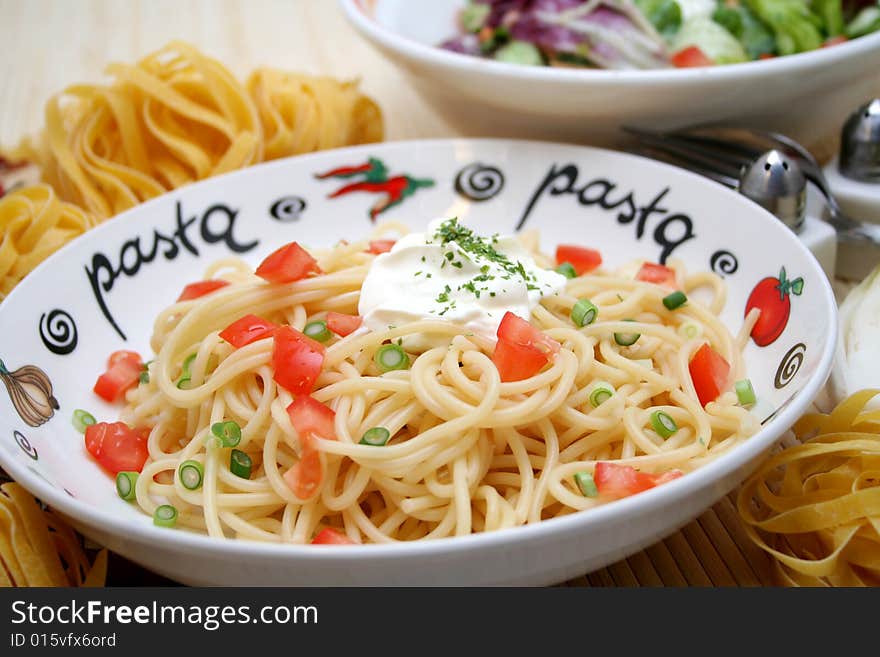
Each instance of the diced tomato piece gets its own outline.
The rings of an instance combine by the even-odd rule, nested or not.
[[[557,265],[567,262],[572,265],[577,275],[579,276],[594,270],[602,264],[602,258],[601,253],[597,250],[585,247],[564,244],[558,246],[556,250],[556,259]]]
[[[379,240],[374,240],[370,241],[368,251],[369,253],[378,255],[384,253],[389,252],[396,242],[396,240],[388,239],[381,239]]]
[[[96,394],[107,401],[112,403],[122,398],[126,391],[135,386],[138,382],[143,369],[143,364],[141,358],[136,352],[128,351],[116,351],[108,359],[108,369],[98,377],[93,389]]]
[[[322,273],[316,260],[295,241],[281,247],[265,258],[255,271],[256,275],[271,283],[290,283],[304,278],[312,273]]]
[[[558,342],[547,336],[527,321],[508,311],[504,315],[497,331],[497,337],[509,343],[523,347],[531,347],[545,354],[557,354],[561,347]]]
[[[133,429],[122,422],[107,423],[102,422],[87,426],[85,433],[85,446],[89,453],[97,460],[100,465],[115,475],[121,471],[141,471],[148,457],[147,440],[149,433],[149,429],[143,428]]]
[[[362,324],[362,317],[355,315],[351,315],[329,311],[326,316],[326,321],[328,329],[334,333],[342,337],[346,337],[359,328]]]
[[[729,382],[730,366],[726,360],[707,344],[703,344],[692,357],[689,363],[689,371],[700,403],[704,406],[708,403],[715,400],[727,386]]]
[[[325,349],[323,345],[288,326],[282,326],[275,331],[272,359],[275,381],[295,396],[302,395],[307,395],[312,392],[315,383],[321,371],[324,359]]]
[[[616,499],[626,497],[644,491],[682,476],[682,472],[678,470],[671,470],[658,475],[641,472],[630,466],[607,462],[598,462],[595,467],[593,475],[594,481],[601,496],[605,498]]]
[[[248,314],[237,320],[220,332],[219,336],[236,348],[240,348],[251,343],[271,336],[278,327],[273,323],[252,314]]]
[[[201,297],[221,288],[229,285],[228,281],[217,279],[203,281],[197,282],[186,285],[177,300],[177,302],[195,299]]]
[[[108,369],[121,362],[125,362],[127,361],[136,364],[140,367],[142,366],[142,361],[141,357],[137,352],[126,350],[119,350],[112,353],[111,354],[108,359],[107,364]]]
[[[537,374],[549,361],[548,355],[532,347],[524,347],[499,339],[492,355],[492,360],[498,370],[502,382],[510,382],[523,380]]]
[[[530,377],[539,372],[560,349],[560,344],[547,336],[523,319],[508,311],[503,318],[497,332],[498,340],[492,358],[503,382],[519,381]]]
[[[680,68],[695,67],[712,66],[716,63],[710,58],[697,46],[690,46],[673,54],[671,60],[672,64],[676,67]]]
[[[308,434],[313,434],[326,439],[336,439],[335,428],[335,412],[324,404],[307,395],[298,395],[286,409],[292,424],[300,438]]]
[[[302,500],[309,499],[318,492],[323,478],[323,471],[319,452],[314,446],[314,441],[310,433],[300,437],[302,448],[300,460],[289,469],[282,477],[296,496]]]
[[[677,282],[674,270],[664,265],[647,262],[645,262],[636,275],[636,279],[641,281],[659,285],[673,289],[677,289]]]
[[[312,541],[311,543],[316,545],[321,544],[325,545],[334,544],[356,544],[345,535],[335,529],[329,528],[325,528],[318,533]]]

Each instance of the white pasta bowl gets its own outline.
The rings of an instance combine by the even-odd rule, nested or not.
[[[612,144],[619,136],[619,127],[629,125],[646,128],[669,129],[697,123],[725,121],[752,127],[778,130],[810,145],[838,132],[847,115],[878,92],[875,71],[880,62],[880,32],[833,47],[769,60],[722,66],[682,69],[634,70],[598,70],[527,66],[477,58],[440,49],[436,46],[456,33],[456,12],[467,0],[433,0],[416,4],[408,0],[339,0],[345,14],[357,31],[406,73],[414,87],[464,134],[570,140],[576,136],[593,144]]]
[[[79,238],[41,265],[0,306],[0,370],[8,395],[0,391],[0,464],[22,485],[70,519],[85,535],[154,571],[184,583],[234,585],[476,585],[553,583],[601,567],[664,537],[706,509],[745,478],[763,456],[806,409],[828,376],[836,337],[836,308],[830,286],[815,258],[786,227],[745,198],[688,172],[627,154],[569,145],[507,140],[437,140],[363,146],[272,162],[182,188],[128,211]],[[120,408],[101,402],[90,390],[110,351],[125,348],[148,354],[154,317],[176,297],[183,283],[199,279],[209,262],[236,254],[254,265],[279,245],[293,240],[322,247],[370,233],[370,208],[384,206],[382,194],[354,193],[328,197],[351,180],[315,176],[340,167],[364,164],[370,157],[382,160],[389,178],[423,182],[399,203],[385,206],[378,216],[420,228],[437,216],[456,216],[487,233],[539,229],[544,251],[562,242],[598,246],[610,267],[637,258],[680,258],[690,270],[712,270],[724,277],[729,294],[720,318],[734,334],[742,324],[746,303],[757,283],[785,271],[803,281],[801,293],[780,309],[781,333],[764,347],[750,339],[743,355],[759,400],[752,410],[761,427],[757,434],[709,463],[656,489],[579,513],[496,532],[418,542],[355,546],[317,546],[216,539],[185,530],[155,527],[150,518],[116,495],[113,479],[91,459],[70,420],[75,409],[86,409],[102,420],[115,420]],[[33,407],[16,395],[16,372],[27,365],[39,368],[50,383],[56,404]]]

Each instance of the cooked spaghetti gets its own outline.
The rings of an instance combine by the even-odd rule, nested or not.
[[[675,262],[666,281],[634,274],[640,263],[614,271],[573,272],[557,294],[547,294],[516,329],[532,335],[528,344],[506,333],[508,315],[491,338],[439,316],[381,329],[356,329],[360,292],[372,265],[390,245],[363,241],[313,251],[315,268],[300,267],[299,281],[277,283],[266,270],[294,245],[281,248],[255,271],[239,260],[225,259],[207,268],[206,281],[190,287],[156,319],[151,345],[156,354],[127,396],[122,418],[128,427],[148,427],[140,474],[121,471],[120,495],[135,502],[159,524],[183,526],[215,536],[290,543],[329,542],[377,543],[463,535],[536,522],[582,510],[673,480],[727,451],[756,431],[756,423],[731,384],[745,375],[741,351],[756,316],[748,316],[738,339],[717,318],[725,303],[725,284],[713,273],[689,274]],[[280,376],[281,350],[306,343],[301,336],[282,349],[280,339],[303,331],[324,344],[300,354],[299,368]],[[695,370],[696,354],[709,351],[730,370],[714,383]],[[541,272],[554,264],[537,250],[537,234],[519,236]],[[323,352],[309,396],[301,388],[311,356]],[[517,357],[503,365],[499,355],[503,342]],[[705,304],[687,296],[698,288],[712,298]],[[85,442],[101,462],[95,434]],[[525,374],[521,368],[536,359],[536,370]],[[705,388],[720,385],[708,398]]]

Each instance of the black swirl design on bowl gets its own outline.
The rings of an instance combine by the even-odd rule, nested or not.
[[[74,351],[78,342],[78,334],[76,325],[72,317],[66,311],[55,309],[40,316],[39,329],[40,336],[45,346],[53,353],[60,355],[66,355]]]
[[[298,220],[307,207],[307,203],[303,198],[296,196],[286,196],[279,199],[272,204],[269,211],[270,215],[276,220],[283,223],[292,222]]]
[[[777,369],[774,380],[774,384],[777,389],[781,389],[790,383],[801,367],[805,357],[806,345],[802,343],[797,343],[786,352],[781,361]]]
[[[712,271],[720,275],[733,274],[738,270],[738,260],[734,254],[726,250],[717,250],[710,258],[710,267]]]
[[[14,430],[13,433],[14,438],[19,447],[32,459],[36,461],[39,458],[37,450],[21,432]]]
[[[504,187],[505,179],[501,170],[494,166],[484,164],[480,161],[463,167],[456,176],[454,188],[457,193],[472,201],[480,202],[488,200],[497,195]]]

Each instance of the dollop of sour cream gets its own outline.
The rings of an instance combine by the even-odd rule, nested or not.
[[[557,294],[565,287],[567,279],[557,272],[541,268],[514,236],[481,236],[454,218],[433,220],[425,233],[412,233],[398,240],[391,250],[375,258],[362,285],[358,310],[366,328],[378,331],[425,319],[444,320],[461,325],[467,330],[494,340],[499,324],[507,311],[527,319],[542,297]]]

